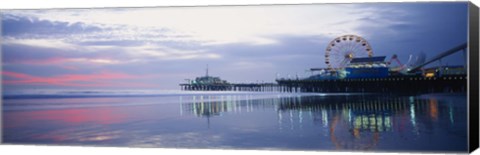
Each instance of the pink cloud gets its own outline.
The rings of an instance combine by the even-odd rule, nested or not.
[[[59,57],[52,57],[54,58],[40,59],[24,59],[26,60],[20,59],[14,60],[10,60],[11,63],[20,64],[38,65],[49,65],[62,63],[68,60],[67,58]]]
[[[68,74],[56,76],[46,77],[33,76],[27,74],[8,71],[3,71],[1,75],[8,77],[13,78],[13,80],[8,80],[4,79],[2,84],[11,85],[44,85],[63,86],[86,87],[152,87],[151,84],[142,83],[138,82],[134,83],[120,82],[116,82],[113,80],[135,79],[142,78],[140,77],[122,73],[117,73],[105,71],[99,73],[91,74]]]
[[[116,60],[108,57],[103,57],[87,58],[79,57],[75,58],[57,57],[51,57],[53,58],[39,59],[15,59],[9,60],[9,63],[16,64],[40,65],[63,65],[67,63],[71,63],[90,64],[88,65],[96,64],[100,65],[107,64],[117,64],[121,62],[120,60]]]

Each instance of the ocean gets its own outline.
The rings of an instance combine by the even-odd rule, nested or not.
[[[102,90],[74,91],[64,90],[58,91],[37,91],[3,93],[3,142],[9,144],[72,145],[95,146],[186,148],[235,149],[276,150],[336,150],[359,151],[458,152],[467,150],[467,107],[466,94],[429,94],[414,96],[374,94],[326,93],[288,93],[266,92],[199,92],[177,91],[106,91]]]

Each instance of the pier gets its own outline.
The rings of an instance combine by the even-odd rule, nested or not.
[[[325,57],[326,57],[328,68],[311,68],[312,76],[305,78],[281,78],[275,79],[276,83],[230,83],[217,77],[208,76],[208,64],[205,76],[199,77],[193,80],[186,80],[189,81],[180,85],[182,90],[187,91],[240,91],[263,92],[276,92],[299,93],[307,92],[324,93],[394,93],[413,94],[436,93],[467,92],[467,70],[466,64],[454,66],[443,65],[441,60],[455,53],[462,52],[466,57],[466,53],[467,44],[465,43],[442,52],[426,61],[425,55],[415,58],[419,61],[409,65],[400,63],[395,53],[389,62],[385,60],[386,56],[373,56],[371,46],[364,49],[371,54],[367,57],[354,57],[352,51],[348,51],[341,63],[339,68],[332,67],[328,53],[332,52],[332,48],[337,48],[336,44],[347,41],[353,41],[357,38],[363,39],[352,35],[346,35],[332,41],[331,45],[327,48]],[[432,62],[439,62],[439,66],[431,67]],[[398,67],[390,66],[392,62],[398,62]],[[314,70],[321,73],[313,75]],[[366,46],[366,41],[360,45],[361,46]],[[431,68],[424,68],[427,66]]]
[[[376,78],[348,79],[317,80],[297,80],[283,79],[277,80],[279,86],[287,88],[286,92],[313,92],[336,93],[357,92],[388,93],[434,93],[457,92],[466,92],[467,80],[467,75],[450,75],[452,76],[434,77],[424,77],[420,76],[414,77],[398,77]]]
[[[430,77],[414,76],[416,77],[405,76],[381,78],[342,79],[318,80],[292,79],[277,79],[277,83],[262,83],[228,84],[219,85],[211,84],[180,84],[182,90],[187,91],[241,91],[264,92],[284,92],[293,93],[308,92],[331,93],[369,93],[367,92],[376,93],[435,93],[458,92],[466,92],[467,80],[467,75],[449,75],[451,76],[435,77]]]
[[[286,88],[281,88],[278,84],[274,83],[240,83],[236,84],[180,84],[182,90],[189,91],[244,91],[263,92],[277,92],[286,91]]]

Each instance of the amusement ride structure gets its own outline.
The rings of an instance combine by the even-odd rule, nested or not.
[[[439,53],[428,60],[423,52],[417,55],[410,54],[408,61],[402,64],[397,54],[393,54],[390,59],[386,61],[386,56],[374,56],[373,48],[367,40],[361,36],[349,34],[334,38],[326,47],[324,56],[326,68],[310,68],[311,75],[307,77],[301,78],[297,76],[294,78],[279,78],[275,79],[277,83],[230,83],[217,77],[208,76],[208,70],[205,76],[198,77],[194,80],[188,80],[187,83],[180,84],[182,90],[205,91],[259,91],[288,92],[365,92],[414,93],[453,92],[465,92],[467,75],[466,72],[466,65],[462,66],[454,66],[442,65],[441,60],[455,53],[463,51],[465,56],[467,44],[465,43]],[[438,66],[432,65],[435,62],[440,62]],[[408,86],[412,85],[418,86],[414,89]]]
[[[344,68],[353,58],[360,57],[373,57],[373,51],[369,43],[363,38],[359,36],[353,35],[343,35],[332,40],[328,45],[325,51],[325,62],[327,65],[329,70],[335,70],[340,68]]]

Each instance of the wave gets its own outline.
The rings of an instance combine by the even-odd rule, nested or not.
[[[109,107],[128,106],[163,104],[172,104],[195,103],[222,102],[235,102],[247,100],[251,100],[271,98],[278,98],[299,97],[305,95],[301,95],[270,93],[226,93],[202,92],[204,93],[184,94],[178,94],[174,95],[162,94],[151,95],[147,97],[143,97],[146,95],[138,95],[124,96],[126,95],[108,96],[104,95],[100,96],[77,96],[68,95],[64,96],[58,95],[32,95],[12,96],[8,99],[4,99],[3,109],[7,111],[28,110],[62,109],[77,108]]]
[[[276,92],[264,92],[232,91],[191,91],[169,90],[70,90],[48,89],[34,89],[36,90],[31,90],[11,91],[3,93],[3,99],[29,99],[52,98],[87,98],[110,97],[150,97],[173,96],[180,96],[203,95],[265,95],[280,94],[303,95],[316,95],[320,96],[345,95],[357,95],[361,93],[298,93]]]
[[[71,98],[106,97],[138,97],[161,96],[175,96],[198,95],[233,94],[251,94],[255,92],[235,92],[219,91],[197,92],[193,92],[173,90],[23,90],[21,91],[15,91],[7,92],[3,94],[3,99],[29,98]]]

